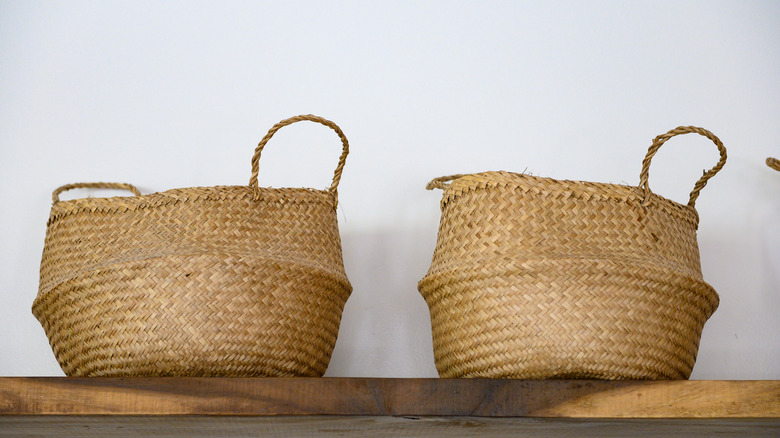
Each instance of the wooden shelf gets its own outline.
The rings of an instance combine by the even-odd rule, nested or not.
[[[720,436],[760,434],[780,434],[780,381],[640,381],[546,380],[326,378],[48,378],[0,377],[0,436],[56,435],[61,436],[225,436],[269,433],[278,436],[451,436],[466,433],[482,436],[648,435],[686,433],[699,435],[717,432]]]

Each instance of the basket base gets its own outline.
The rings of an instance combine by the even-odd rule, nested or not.
[[[718,296],[712,288],[701,280],[664,271],[655,274],[645,267],[613,261],[573,259],[569,261],[558,259],[538,261],[526,260],[515,265],[508,263],[501,272],[465,270],[428,274],[418,286],[430,309],[436,365],[441,378],[466,377],[532,379],[685,379],[689,377],[695,362],[703,325],[718,305]]]
[[[343,307],[352,289],[346,280],[312,268],[273,260],[252,260],[210,255],[168,257],[125,263],[85,274],[58,286],[34,301],[33,312],[43,325],[58,361],[68,376],[321,376],[326,370],[337,336]]]

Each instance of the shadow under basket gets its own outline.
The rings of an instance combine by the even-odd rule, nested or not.
[[[696,232],[699,218],[693,204],[707,181],[725,165],[726,149],[713,133],[696,127],[680,127],[656,138],[643,163],[639,187],[610,184],[559,180],[506,172],[488,172],[437,178],[427,187],[444,189],[438,239],[431,266],[417,287],[430,308],[436,366],[441,377],[517,378],[688,379],[695,362],[703,326],[719,304],[718,295],[702,278]],[[647,182],[650,159],[667,139],[684,133],[698,133],[711,139],[720,149],[720,161],[697,182],[686,206],[651,193]]]
[[[252,160],[252,175],[249,186],[225,186],[176,189],[142,196],[128,184],[92,183],[69,185],[56,189],[43,252],[39,293],[31,309],[43,326],[62,369],[69,376],[320,376],[326,371],[338,333],[342,311],[352,289],[344,271],[336,211],[336,190],[348,151],[348,142],[336,124],[315,116],[299,116],[277,123],[259,144]],[[302,120],[315,121],[336,130],[344,146],[330,190],[257,187],[258,162],[263,146],[280,127]],[[90,198],[59,202],[59,192],[80,187],[121,188],[133,191],[136,197]]]

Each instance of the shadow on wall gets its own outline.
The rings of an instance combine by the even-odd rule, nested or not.
[[[774,317],[780,308],[780,174],[774,175],[772,170],[753,163],[741,163],[734,172],[744,185],[730,189],[721,198],[730,208],[729,215],[705,217],[704,228],[709,228],[707,233],[700,230],[699,242],[704,279],[714,287],[720,296],[720,306],[705,326],[697,360],[691,379],[777,379],[780,374],[780,343],[776,335],[780,330],[780,319]]]
[[[427,305],[417,291],[417,284],[429,267],[436,239],[436,228],[342,232],[342,239],[345,268],[353,288],[352,294],[345,306],[338,339],[326,376],[335,377],[437,377],[433,357],[430,318]]]

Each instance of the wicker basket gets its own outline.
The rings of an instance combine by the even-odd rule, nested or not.
[[[338,333],[342,309],[352,290],[344,270],[336,213],[337,188],[348,151],[348,140],[334,123],[313,115],[293,117],[276,124],[260,142],[252,159],[250,186],[225,186],[176,189],[142,196],[131,185],[98,183],[68,185],[55,190],[42,258],[39,293],[31,308],[47,334],[57,359],[67,376],[321,376],[327,368]],[[279,128],[303,120],[318,122],[335,130],[344,144],[330,189],[262,188],[257,186],[258,164],[263,146]],[[130,189],[136,196],[59,201],[58,194],[80,186]]]
[[[696,236],[698,216],[693,204],[707,180],[720,170],[726,161],[726,149],[713,134],[698,127],[680,127],[655,139],[643,163],[639,187],[560,180],[506,172],[493,172],[437,178],[427,187],[444,189],[438,240],[430,269],[417,287],[430,308],[436,366],[441,377],[654,379],[688,379],[694,364],[703,325],[720,303],[717,293],[702,279]],[[651,193],[648,183],[650,159],[667,139],[684,133],[698,133],[711,139],[720,149],[720,161],[697,182],[686,207]]]
[[[768,157],[766,160],[766,165],[775,170],[780,171],[780,160],[776,159],[777,158]]]

